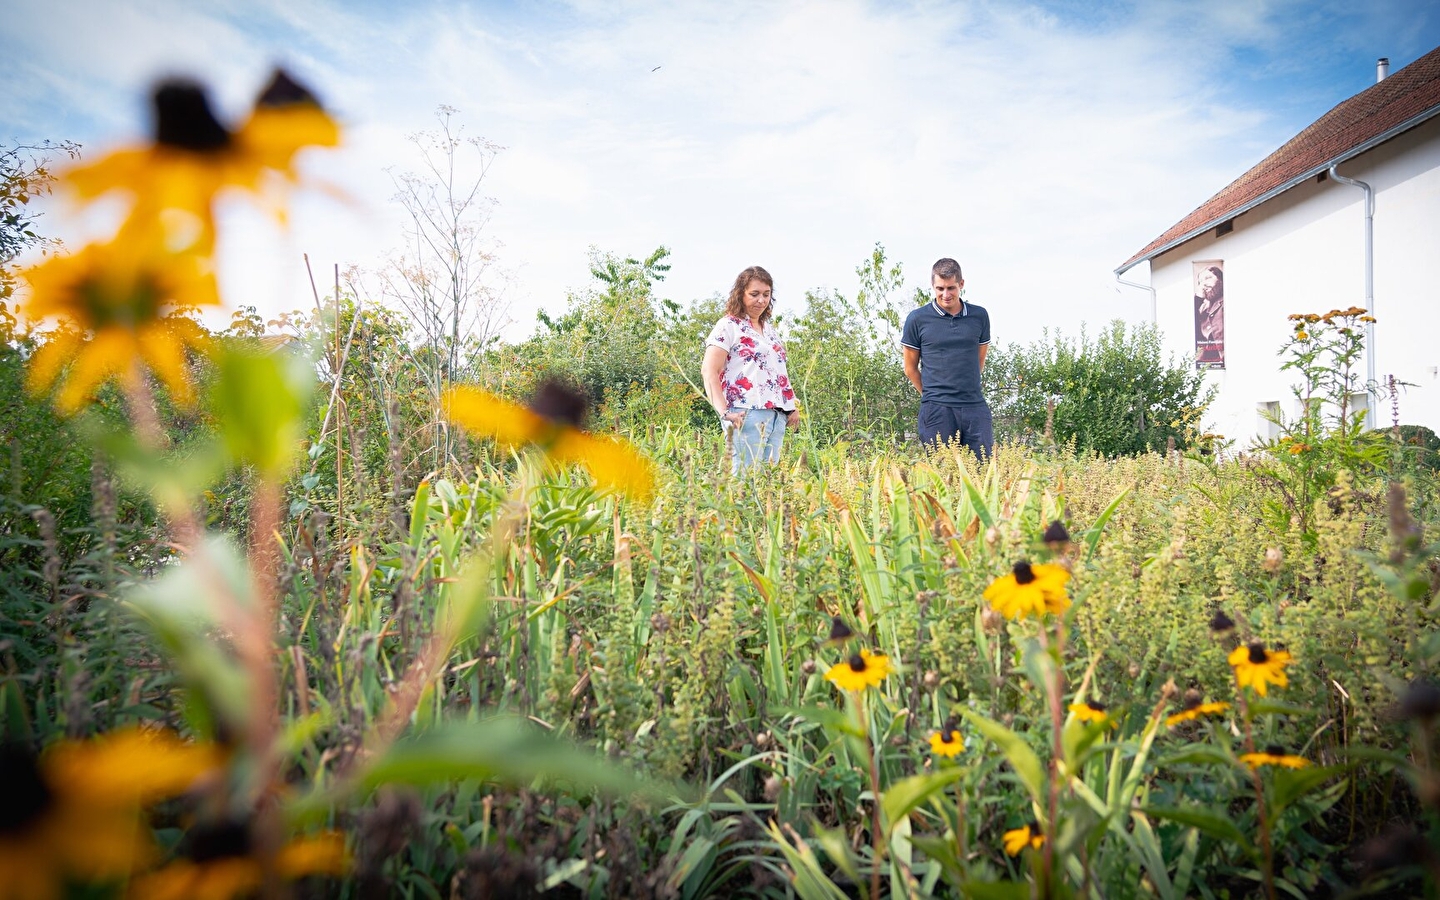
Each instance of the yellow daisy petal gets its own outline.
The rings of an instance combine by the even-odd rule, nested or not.
[[[469,386],[457,386],[447,392],[442,402],[446,417],[455,424],[478,436],[488,437],[505,446],[518,446],[538,441],[554,427],[544,419],[529,409],[477,388]]]

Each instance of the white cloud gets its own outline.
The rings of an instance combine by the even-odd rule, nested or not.
[[[642,255],[663,242],[675,251],[665,294],[684,301],[725,289],[738,269],[757,262],[771,268],[786,303],[813,286],[854,290],[853,270],[877,239],[920,285],[935,257],[953,255],[965,265],[969,297],[990,308],[999,340],[1030,340],[1047,324],[1068,328],[1149,313],[1145,294],[1109,288],[1110,270],[1298,128],[1226,101],[1208,72],[1198,21],[1213,42],[1252,40],[1275,20],[1249,3],[1147,5],[1130,20],[1077,23],[1038,8],[979,3],[887,7],[859,2],[544,5],[523,10],[482,5],[355,11],[339,2],[215,5],[149,0],[134,4],[72,2],[69,17],[30,8],[6,39],[26,80],[4,117],[38,130],[48,122],[89,122],[94,134],[36,134],[91,140],[124,129],[134,96],[156,72],[187,69],[216,84],[225,109],[239,110],[274,59],[294,63],[351,126],[349,148],[316,167],[355,198],[363,212],[317,200],[300,204],[289,236],[277,237],[254,215],[242,218],[224,260],[231,299],[270,312],[312,304],[300,252],[328,274],[332,262],[377,263],[401,238],[386,166],[413,166],[405,135],[432,125],[437,104],[457,106],[468,132],[505,145],[486,186],[499,203],[491,227],[518,279],[512,294],[519,332],[587,280],[587,246]]]

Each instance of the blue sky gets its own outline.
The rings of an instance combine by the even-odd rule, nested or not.
[[[879,240],[918,286],[937,256],[956,256],[965,267],[969,299],[989,307],[997,340],[1032,341],[1046,324],[1066,329],[1148,314],[1147,296],[1113,284],[1112,268],[1332,106],[1373,83],[1375,58],[1389,55],[1394,71],[1440,44],[1440,5],[1433,3],[1161,2],[732,2],[371,3],[316,0],[2,0],[7,26],[0,38],[0,139],[77,139],[91,154],[144,132],[146,87],[163,73],[187,73],[212,84],[220,109],[238,116],[275,61],[295,69],[347,124],[347,147],[312,166],[355,200],[348,206],[317,197],[298,204],[288,233],[278,234],[254,212],[233,210],[221,272],[228,298],[270,313],[310,305],[301,252],[322,268],[354,264],[378,287],[378,274],[402,243],[388,170],[417,164],[406,135],[434,126],[437,105],[454,106],[465,132],[504,145],[484,183],[497,205],[489,222],[515,338],[532,329],[537,309],[563,309],[567,291],[586,286],[588,247],[640,256],[665,243],[675,265],[662,293],[684,302],[726,289],[736,270],[758,262],[774,273],[781,310],[811,287],[854,291],[854,268]],[[76,233],[56,213],[46,227],[62,236]]]

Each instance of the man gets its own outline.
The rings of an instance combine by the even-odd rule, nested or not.
[[[1223,271],[1218,265],[1210,265],[1199,269],[1196,275],[1196,285],[1194,299],[1196,355],[1197,369],[1224,369],[1224,296]]]
[[[912,311],[907,317],[901,335],[905,374],[921,396],[918,431],[922,443],[960,442],[983,460],[993,453],[994,440],[991,411],[981,392],[980,381],[991,336],[987,310],[962,300],[964,282],[959,264],[954,259],[942,258],[932,266],[933,301]]]

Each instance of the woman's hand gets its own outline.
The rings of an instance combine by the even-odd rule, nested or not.
[[[798,426],[800,419],[800,413],[798,409],[788,412],[786,418],[786,428],[793,428]]]
[[[745,412],[728,412],[721,415],[722,422],[729,423],[738,429],[743,426],[745,416]]]

